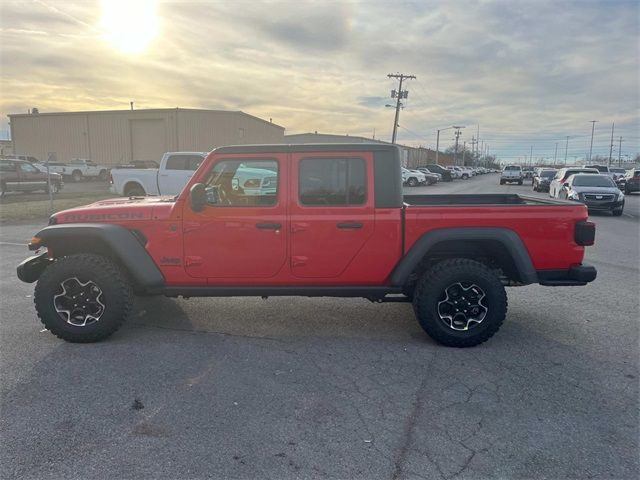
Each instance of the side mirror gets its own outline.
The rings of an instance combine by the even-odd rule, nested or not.
[[[207,203],[207,199],[206,194],[205,185],[201,183],[196,183],[191,187],[190,192],[190,201],[192,210],[196,212],[202,211]]]

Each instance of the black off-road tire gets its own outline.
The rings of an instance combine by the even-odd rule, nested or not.
[[[133,293],[130,282],[118,266],[106,257],[95,254],[75,254],[58,259],[45,270],[40,277],[35,288],[34,301],[38,316],[46,328],[52,333],[58,337],[69,342],[80,343],[96,342],[105,339],[118,330],[130,314],[133,304]],[[104,310],[98,321],[85,326],[79,326],[68,323],[56,310],[53,297],[62,291],[61,283],[74,276],[82,283],[90,281],[99,287],[102,292],[101,300],[104,305]]]
[[[418,322],[427,334],[436,341],[446,346],[462,348],[475,346],[488,340],[499,330],[506,316],[507,310],[507,298],[505,289],[499,277],[485,265],[474,260],[458,258],[441,261],[425,272],[418,282],[413,299],[413,306]],[[465,331],[452,329],[440,316],[438,310],[438,304],[444,297],[446,291],[452,284],[461,283],[475,284],[483,290],[486,299],[485,304],[487,311],[483,320]]]

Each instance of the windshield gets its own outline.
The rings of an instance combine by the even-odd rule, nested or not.
[[[538,175],[541,177],[548,178],[552,178],[555,176],[556,172],[555,170],[544,170]]]
[[[612,173],[622,174],[626,173],[626,170],[621,168],[611,168],[610,171]]]
[[[615,187],[615,185],[611,178],[607,176],[597,175],[576,175],[573,181],[573,186],[579,186],[602,187]]]
[[[505,171],[520,171],[521,169],[521,167],[517,166],[507,166],[506,168],[505,166]]]

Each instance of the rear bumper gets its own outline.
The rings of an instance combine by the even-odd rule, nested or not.
[[[596,279],[597,275],[597,271],[594,266],[586,265],[573,266],[568,270],[543,270],[537,272],[539,284],[546,286],[582,286]]]

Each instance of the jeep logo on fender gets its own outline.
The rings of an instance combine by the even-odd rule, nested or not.
[[[143,213],[137,212],[123,212],[121,213],[115,213],[93,214],[71,214],[65,215],[64,220],[69,222],[78,221],[95,221],[118,220],[123,220],[144,219],[145,217]]]

